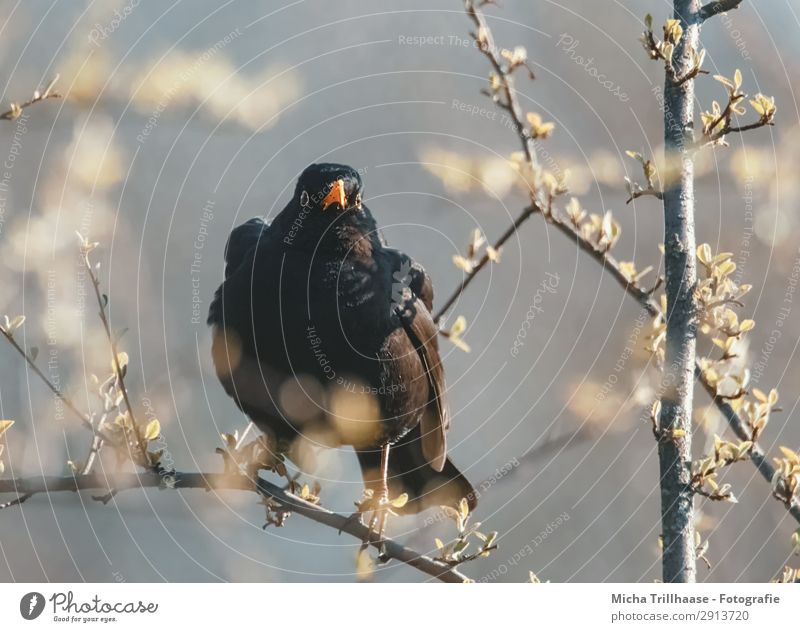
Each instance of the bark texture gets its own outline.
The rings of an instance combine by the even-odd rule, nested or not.
[[[680,81],[692,69],[692,51],[699,48],[699,0],[674,0],[674,17],[681,20],[683,35],[673,57],[674,72],[666,72],[664,100],[664,122],[666,161],[667,168],[664,177],[665,276],[667,301],[667,326],[664,377],[661,403],[659,454],[663,549],[662,572],[663,582],[694,582],[696,570],[696,559],[694,535],[693,496],[691,485],[692,398],[694,378],[697,314],[694,292],[696,283],[696,247],[694,229],[694,168],[691,149],[694,138],[694,80]]]

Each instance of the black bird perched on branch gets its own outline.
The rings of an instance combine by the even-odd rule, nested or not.
[[[352,445],[356,451],[367,487],[384,506],[391,494],[408,493],[409,501],[397,511],[410,514],[438,504],[456,505],[464,497],[474,508],[476,495],[468,481],[446,456],[445,434],[449,425],[443,369],[438,352],[437,327],[431,316],[433,293],[430,276],[406,254],[387,246],[362,198],[362,180],[353,168],[335,164],[313,164],[300,174],[293,198],[270,225],[254,218],[233,230],[226,248],[225,279],[211,304],[208,322],[214,329],[212,352],[217,374],[226,391],[261,430],[279,444],[290,445],[289,456],[301,465],[311,446]]]

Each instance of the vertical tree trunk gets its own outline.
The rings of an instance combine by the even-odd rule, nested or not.
[[[692,402],[697,318],[694,294],[696,279],[696,250],[694,228],[694,167],[690,146],[693,141],[694,79],[679,84],[678,79],[692,68],[692,49],[697,50],[699,45],[698,0],[674,0],[674,17],[681,20],[683,35],[673,57],[674,73],[666,72],[664,103],[666,170],[664,177],[665,271],[667,303],[667,326],[664,376],[660,422],[661,438],[659,448],[663,550],[662,573],[664,582],[691,582],[695,580],[696,562],[693,517],[693,494],[690,487],[691,477]]]

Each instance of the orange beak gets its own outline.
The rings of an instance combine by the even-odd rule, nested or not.
[[[347,208],[347,199],[345,193],[344,181],[342,179],[338,179],[332,186],[329,192],[322,201],[322,207],[323,211],[333,204],[339,204],[340,208],[343,210]]]

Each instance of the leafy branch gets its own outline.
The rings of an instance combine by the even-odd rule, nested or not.
[[[105,490],[112,489],[121,492],[127,490],[153,488],[165,490],[202,489],[209,491],[234,490],[255,492],[285,511],[299,514],[318,523],[348,534],[364,542],[368,541],[377,548],[382,547],[385,556],[413,567],[430,576],[445,582],[454,583],[468,582],[469,578],[451,566],[414,551],[390,539],[378,542],[371,539],[368,527],[350,517],[332,512],[308,500],[284,490],[260,477],[254,478],[233,474],[197,473],[174,472],[170,477],[166,478],[154,472],[120,473],[108,476],[93,475],[85,476],[81,475],[61,477],[39,477],[0,480],[0,493],[16,493],[27,499],[35,494],[87,490]]]
[[[744,115],[747,111],[739,104],[748,96],[740,91],[742,83],[742,77],[741,70],[737,69],[732,80],[722,75],[715,75],[714,78],[725,86],[728,91],[728,101],[723,109],[717,101],[713,101],[711,110],[702,112],[701,117],[703,125],[702,136],[697,142],[697,147],[715,145],[726,146],[725,136],[732,133],[738,133],[773,125],[776,108],[774,98],[758,93],[750,100],[750,104],[759,116],[757,121],[740,126],[734,125],[732,121],[734,115],[738,116]]]
[[[482,524],[478,522],[470,523],[470,515],[467,500],[463,498],[457,509],[447,506],[442,507],[446,514],[455,522],[458,534],[454,540],[446,544],[436,537],[435,542],[438,553],[435,559],[452,567],[480,558],[489,556],[492,551],[498,549],[494,542],[497,536],[497,532],[492,532],[485,534],[477,530]],[[476,539],[479,543],[477,550],[468,553],[469,548]]]
[[[644,158],[641,153],[632,151],[625,151],[628,156],[635,159],[640,162],[646,185],[644,187],[637,182],[625,177],[626,190],[627,190],[629,197],[626,201],[626,205],[638,198],[645,196],[652,196],[663,201],[663,192],[656,182],[657,172],[656,168],[652,160]]]
[[[497,253],[529,217],[538,214],[599,264],[637,303],[648,311],[656,324],[665,322],[665,309],[653,296],[663,280],[658,279],[654,287],[646,290],[639,283],[645,271],[637,272],[632,262],[620,262],[609,252],[620,235],[610,214],[590,216],[575,198],[571,198],[561,214],[553,204],[555,197],[566,192],[552,176],[541,170],[533,160],[527,160],[527,148],[532,146],[532,134],[522,126],[515,129],[523,150],[524,160],[514,157],[517,166],[528,188],[531,202],[492,246]],[[756,405],[742,401],[732,401],[717,391],[717,385],[706,372],[707,365],[698,357],[694,370],[695,376],[740,441],[753,441],[747,456],[765,480],[774,487],[777,479],[778,493],[772,493],[785,507],[795,520],[800,524],[800,502],[796,493],[788,494],[791,486],[783,483],[786,474],[771,462],[765,451],[757,441],[764,424],[763,410],[759,413]],[[491,259],[487,252],[475,264],[435,316],[438,322]],[[508,76],[506,71],[492,63],[494,74],[489,77],[490,85],[499,85],[508,99],[512,110],[522,112],[516,91],[506,90]],[[487,42],[494,42],[484,17],[473,1],[467,0],[466,9],[469,17],[485,30],[483,34]],[[737,2],[716,4],[741,4]],[[757,395],[758,389],[753,389],[753,394]],[[715,15],[721,11],[707,14]]]
[[[475,30],[470,33],[480,50],[489,61],[494,71],[490,78],[490,86],[485,92],[496,104],[507,112],[523,140],[523,150],[528,161],[536,163],[536,152],[533,135],[528,132],[525,125],[525,116],[517,98],[514,83],[514,71],[521,67],[527,69],[530,79],[534,79],[534,74],[527,61],[527,53],[524,47],[518,46],[513,49],[498,49],[495,44],[492,32],[487,23],[484,15],[477,7],[474,0],[465,0],[466,13],[474,24]],[[495,4],[490,0],[481,0],[480,6]]]

